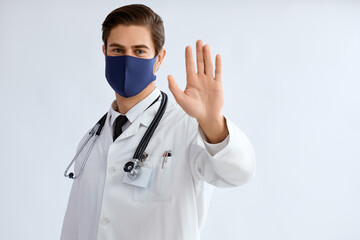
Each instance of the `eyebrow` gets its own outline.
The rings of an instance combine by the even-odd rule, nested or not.
[[[130,48],[141,48],[150,49],[147,45],[141,44],[139,45],[135,45]],[[114,47],[125,48],[123,45],[116,43],[112,43],[108,46],[110,47]]]

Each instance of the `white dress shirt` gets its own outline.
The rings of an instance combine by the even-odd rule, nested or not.
[[[116,101],[112,102],[104,127],[91,153],[81,176],[74,180],[71,191],[62,229],[61,240],[133,240],[200,240],[200,231],[206,216],[213,186],[226,187],[236,186],[246,183],[255,175],[255,157],[252,146],[246,136],[236,125],[226,118],[226,123],[230,134],[219,144],[211,144],[206,142],[206,137],[195,119],[187,115],[178,104],[169,100],[166,111],[154,133],[145,151],[149,154],[143,166],[154,170],[148,188],[141,188],[123,183],[122,179],[125,173],[123,169],[124,164],[131,159],[138,144],[153,119],[160,104],[161,96],[150,108],[149,106],[160,94],[160,89],[155,90],[125,114],[129,120],[123,127],[123,132],[113,143],[113,124],[118,115]],[[77,173],[85,156],[90,144],[86,145],[75,164],[75,173]],[[171,150],[172,156],[162,168],[162,155],[165,150]],[[87,135],[85,135],[78,145],[78,150]]]

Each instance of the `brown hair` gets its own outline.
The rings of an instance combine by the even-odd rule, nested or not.
[[[111,30],[115,27],[121,24],[128,25],[135,25],[147,27],[150,31],[151,35],[155,48],[155,57],[159,53],[163,46],[165,41],[165,36],[163,22],[160,16],[148,7],[142,4],[133,4],[129,5],[123,6],[114,10],[107,16],[102,25],[102,39],[104,43],[106,50],[107,48],[107,41]]]

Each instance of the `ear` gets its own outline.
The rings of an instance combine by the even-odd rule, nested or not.
[[[102,50],[105,57],[106,54],[105,49],[105,45],[102,45]]]
[[[166,50],[163,48],[162,48],[159,53],[157,58],[154,64],[153,70],[153,74],[156,75],[156,71],[159,69],[166,54]]]

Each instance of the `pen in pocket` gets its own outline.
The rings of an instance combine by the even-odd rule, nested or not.
[[[161,169],[163,169],[167,162],[169,157],[171,157],[171,152],[170,150],[166,150],[163,154]]]

